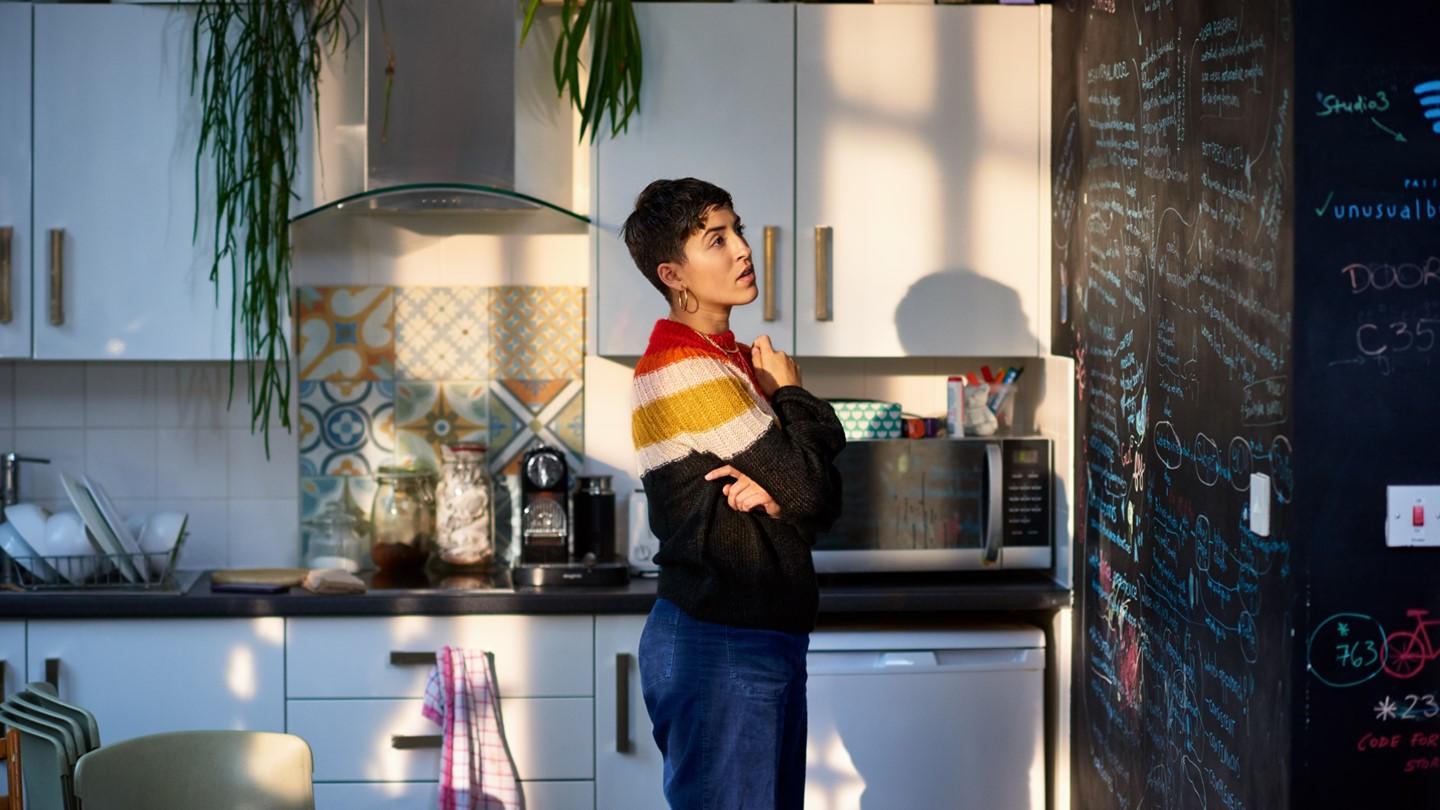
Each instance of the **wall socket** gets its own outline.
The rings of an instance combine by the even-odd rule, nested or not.
[[[1440,547],[1440,486],[1387,486],[1386,545],[1392,547]]]
[[[1252,533],[1261,537],[1268,537],[1270,533],[1271,480],[1269,476],[1263,473],[1252,473],[1250,477],[1249,496],[1249,528]]]

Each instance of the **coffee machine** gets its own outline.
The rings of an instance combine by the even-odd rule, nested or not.
[[[572,526],[571,509],[571,473],[565,455],[557,449],[542,444],[526,452],[521,461],[520,477],[521,481],[520,562],[510,572],[514,586],[578,586],[623,585],[629,580],[627,564],[597,559],[595,554],[588,554],[585,560],[572,562],[569,544]]]
[[[525,564],[563,563],[568,561],[570,471],[564,455],[556,449],[543,444],[526,452],[521,463],[521,541],[520,560]]]

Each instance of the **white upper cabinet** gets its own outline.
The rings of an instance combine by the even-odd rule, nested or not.
[[[593,302],[598,352],[604,355],[642,355],[654,323],[669,311],[661,294],[642,277],[618,232],[641,190],[653,179],[695,177],[715,183],[730,192],[752,248],[760,297],[732,313],[731,326],[738,339],[747,342],[764,333],[783,351],[793,348],[793,267],[793,63],[794,9],[790,5],[639,4],[635,8],[645,57],[640,111],[631,119],[628,131],[611,140],[603,131],[596,147],[598,257]],[[767,263],[765,228],[774,228],[772,259]],[[767,296],[774,296],[770,319],[766,319]]]
[[[230,284],[226,278],[218,301],[209,274],[212,253],[213,203],[202,205],[203,216],[196,222],[196,154],[199,135],[199,101],[191,92],[191,27],[195,12],[182,6],[138,5],[36,5],[34,11],[32,282],[33,357],[47,359],[198,360],[230,357]],[[199,171],[202,201],[213,195],[213,174],[205,161]]]
[[[30,167],[31,151],[30,128],[30,101],[32,6],[27,3],[0,3],[0,358],[27,357],[31,356],[30,257]]]
[[[879,356],[1034,355],[1040,351],[1040,284],[1048,279],[1039,208],[1044,190],[1042,182],[1041,79],[1042,15],[1033,10],[995,6],[885,6],[803,5],[797,7],[796,86],[796,352],[808,356]],[[816,228],[830,228],[822,246],[817,251]],[[830,320],[817,318],[817,304],[830,309]]]

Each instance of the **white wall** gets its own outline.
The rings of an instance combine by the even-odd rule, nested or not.
[[[271,455],[267,460],[261,436],[251,434],[243,387],[237,391],[237,407],[226,410],[228,375],[226,363],[17,363],[0,363],[0,450],[52,459],[49,465],[25,465],[22,469],[22,500],[37,502],[53,511],[73,509],[60,485],[57,471],[93,476],[126,514],[164,509],[189,513],[188,536],[181,564],[187,568],[292,565],[298,556],[298,466],[296,438],[278,427],[272,432]]]

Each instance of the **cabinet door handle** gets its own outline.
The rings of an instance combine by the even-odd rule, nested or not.
[[[815,230],[815,320],[820,321],[831,321],[833,317],[831,295],[832,288],[830,260],[832,251],[833,235],[833,228],[828,226],[817,226]]]
[[[54,326],[62,326],[64,322],[63,293],[64,281],[64,229],[49,229],[50,253],[49,278],[49,323]]]
[[[631,654],[625,653],[617,653],[615,658],[616,674],[616,726],[615,751],[622,754],[631,753],[633,748],[630,736],[629,722],[630,714],[629,697],[630,693],[629,682]]]
[[[61,663],[59,658],[47,658],[45,661],[45,681],[53,687],[58,696],[60,683],[60,665]]]
[[[0,324],[7,324],[11,322],[13,317],[12,294],[12,244],[13,228],[10,226],[0,227]]]
[[[420,666],[435,665],[437,661],[436,653],[430,652],[390,651],[389,662],[391,666]]]
[[[765,226],[763,233],[764,246],[763,291],[764,308],[763,317],[765,321],[772,322],[776,320],[776,297],[774,269],[775,265],[778,227],[774,226]]]
[[[410,750],[437,749],[442,747],[442,735],[391,735],[391,748],[398,750]]]

